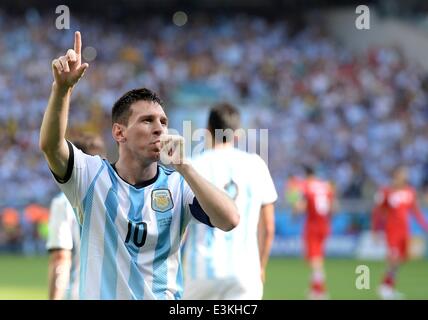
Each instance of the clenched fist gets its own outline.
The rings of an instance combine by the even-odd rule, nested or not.
[[[185,164],[184,147],[184,138],[178,135],[169,135],[165,134],[160,136],[160,146],[161,144],[160,160],[163,164],[176,166],[177,165]]]
[[[65,89],[72,89],[79,80],[83,75],[85,71],[89,66],[87,63],[81,64],[81,50],[82,44],[80,31],[75,33],[74,49],[69,49],[64,57],[62,56],[52,61],[52,69],[55,83],[58,88]]]

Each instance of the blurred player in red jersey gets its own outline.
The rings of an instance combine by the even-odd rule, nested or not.
[[[398,166],[393,173],[393,178],[391,186],[381,188],[376,195],[375,200],[376,204],[373,210],[372,221],[372,230],[376,231],[380,229],[384,229],[388,248],[387,269],[378,293],[382,299],[399,299],[403,297],[402,294],[395,290],[395,280],[399,265],[407,259],[410,236],[409,223],[409,213],[413,213],[420,225],[428,232],[428,223],[425,221],[418,204],[416,191],[408,184],[407,177],[407,170],[405,166]]]
[[[301,185],[301,197],[295,204],[294,211],[306,214],[306,221],[304,229],[304,235],[305,255],[310,265],[312,271],[310,283],[309,299],[327,299],[327,294],[325,282],[324,261],[324,248],[325,242],[330,232],[330,219],[335,203],[335,197],[334,186],[328,181],[316,177],[314,171],[311,167],[305,166],[306,180]]]

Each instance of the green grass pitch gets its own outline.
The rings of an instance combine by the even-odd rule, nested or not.
[[[377,299],[376,290],[384,268],[384,262],[363,261],[339,259],[328,259],[326,263],[327,283],[331,299]],[[29,257],[0,255],[0,299],[47,299],[47,256]],[[265,287],[264,299],[305,299],[309,275],[309,270],[303,259],[293,258],[272,258],[269,263],[267,273],[267,281]],[[428,260],[409,261],[399,270],[397,288],[404,293],[407,299],[428,299]],[[370,273],[370,290],[357,290],[355,284],[357,276],[355,268],[359,265],[365,265],[369,267]]]

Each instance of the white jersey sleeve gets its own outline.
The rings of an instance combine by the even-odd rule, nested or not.
[[[209,221],[209,217],[204,211],[201,207],[194,194],[190,187],[184,179],[183,184],[183,203],[185,210],[184,224],[186,225],[189,223],[202,223],[207,225],[212,226],[211,222]]]
[[[194,198],[195,197],[193,192],[190,187],[184,179],[183,177],[180,178],[182,179],[181,184],[183,201],[184,213],[184,220],[183,222],[185,226],[189,223],[193,221],[192,216],[193,217],[190,210],[190,206],[193,202]]]
[[[266,164],[263,159],[259,155],[255,155],[257,164],[256,168],[260,169],[259,170],[259,176],[261,189],[262,201],[262,205],[273,203],[277,200],[278,196],[271,176],[268,168]]]
[[[88,195],[88,190],[91,186],[91,183],[100,172],[104,165],[102,159],[98,156],[91,156],[84,153],[79,149],[75,147],[72,143],[68,142],[70,152],[69,167],[65,178],[66,182],[62,183],[60,181],[56,180],[60,188],[64,193],[70,202],[73,208],[75,208],[79,224],[82,224],[84,219],[83,214],[84,210],[83,205],[84,197]]]
[[[50,212],[48,228],[48,237],[46,246],[47,250],[56,249],[72,250],[73,246],[72,227],[70,223],[69,210],[73,210],[67,200],[64,196],[57,196],[52,200],[50,208]]]
[[[190,207],[188,206],[193,203],[193,200],[195,196],[193,192],[190,187],[184,179],[183,184],[183,200],[186,207]]]

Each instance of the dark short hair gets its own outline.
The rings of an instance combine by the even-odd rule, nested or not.
[[[213,136],[215,138],[215,130],[225,130],[229,129],[234,131],[240,128],[240,115],[239,110],[232,105],[226,102],[222,102],[215,105],[211,108],[208,119],[208,128]],[[230,137],[223,136],[223,142],[230,142]]]
[[[127,124],[131,114],[131,110],[130,108],[132,104],[140,100],[144,101],[155,102],[162,106],[163,106],[163,102],[156,93],[146,88],[139,88],[127,92],[118,99],[113,106],[112,111],[112,123]]]
[[[79,149],[83,152],[90,155],[99,155],[103,157],[106,155],[106,148],[104,143],[101,137],[95,134],[89,133],[81,133],[77,136],[71,138],[71,142]]]

